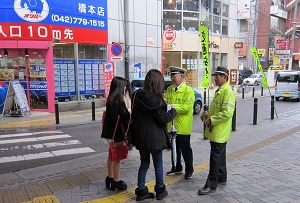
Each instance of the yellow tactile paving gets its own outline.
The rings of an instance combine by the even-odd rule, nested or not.
[[[2,194],[2,198],[4,203],[19,203],[24,201],[28,201],[29,199],[26,194],[26,192],[24,188],[17,188],[19,189],[14,189],[7,191],[3,193]]]
[[[60,191],[69,190],[73,188],[74,187],[70,186],[66,180],[62,178],[57,179],[53,180],[45,181],[45,183],[51,192],[55,192]]]
[[[26,192],[29,199],[32,199],[36,197],[41,196],[52,195],[52,193],[49,189],[46,184],[42,184],[38,185],[29,185],[24,187]]]
[[[24,203],[60,203],[58,199],[53,195],[48,195],[50,196],[37,197],[35,198],[31,201],[21,202]]]
[[[81,185],[86,185],[91,183],[91,181],[86,178],[86,177],[81,174],[76,174],[78,175],[73,175],[64,177],[64,178],[68,183],[70,185],[73,187]]]
[[[16,122],[0,124],[0,128],[10,128],[23,127],[45,126],[53,125],[48,121],[36,120],[32,120],[30,121]]]

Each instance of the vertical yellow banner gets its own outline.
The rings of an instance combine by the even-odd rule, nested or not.
[[[210,84],[210,77],[211,79],[210,72],[210,68],[209,51],[209,39],[208,28],[204,26],[199,26],[200,36],[201,43],[202,47],[202,56],[204,67],[204,76],[201,82],[200,87],[205,88],[209,88]]]
[[[262,84],[264,88],[267,88],[268,87],[268,83],[263,70],[262,66],[260,62],[260,60],[256,47],[252,47],[250,50],[254,59],[257,63],[258,68],[261,73],[262,77]]]

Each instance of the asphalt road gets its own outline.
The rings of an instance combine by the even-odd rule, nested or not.
[[[17,131],[4,135],[0,134],[0,174],[12,172],[54,163],[63,162],[69,160],[101,153],[108,151],[108,145],[103,142],[100,138],[101,132],[101,125],[99,121],[98,123],[81,125],[59,127],[58,131],[48,131],[48,129],[39,129],[27,131]],[[237,115],[236,126],[236,131],[243,127],[243,125],[252,125],[253,121],[253,113],[254,103],[253,98],[248,98],[243,100],[239,99],[237,101],[236,111]],[[289,100],[282,100],[275,102],[276,112],[275,119],[279,118],[282,116],[293,116],[293,110],[300,109],[300,102]],[[270,97],[258,97],[258,103],[257,124],[264,119],[270,119],[271,115],[271,102]],[[193,132],[203,133],[203,124],[200,119],[200,115],[194,115]],[[24,143],[24,138],[28,141]],[[25,134],[20,133],[29,133],[29,135]]]

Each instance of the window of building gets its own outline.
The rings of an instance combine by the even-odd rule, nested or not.
[[[199,11],[199,0],[183,0],[183,10],[186,11]]]
[[[222,16],[227,17],[229,16],[229,5],[224,3],[223,2],[222,11]]]
[[[182,57],[182,62],[181,60],[182,68],[183,68],[187,70],[186,75],[185,73],[185,78],[188,83],[193,87],[195,87],[197,86],[197,82],[198,64],[198,53],[196,52],[183,52]]]
[[[245,32],[243,31],[247,31],[247,29],[248,21],[245,19],[241,19],[240,22],[240,31]]]
[[[54,58],[75,58],[74,45],[74,43],[53,43],[53,52]]]
[[[166,10],[181,10],[181,0],[163,0],[163,9]]]
[[[228,65],[228,54],[226,53],[221,53],[221,66],[223,67],[227,67]]]
[[[174,28],[175,30],[180,31],[181,29],[182,23],[181,18],[182,20],[182,12],[172,11],[164,11],[163,14],[163,28],[165,29],[170,26]]]
[[[212,68],[215,70],[219,65],[219,54],[217,53],[212,53],[212,55],[211,59],[212,63],[210,64],[212,64]]]
[[[215,0],[213,4],[212,10],[213,8],[213,14],[216,15],[220,16],[221,12],[221,2],[217,0]]]
[[[222,19],[222,35],[228,35],[228,20]]]
[[[165,51],[164,54],[165,59],[164,62],[165,75],[167,75],[167,77],[170,73],[170,71],[168,67],[170,66],[174,66],[181,67],[181,52],[169,52]]]
[[[105,59],[106,57],[106,47],[105,45],[87,44],[79,44],[78,47],[78,54],[79,59]]]
[[[221,33],[220,34],[221,28],[221,17],[215,16],[213,16],[213,28],[212,32],[215,34],[216,34],[220,35]]]
[[[199,19],[199,15],[198,13],[188,12],[183,12],[183,27],[186,31],[191,32],[198,32]]]

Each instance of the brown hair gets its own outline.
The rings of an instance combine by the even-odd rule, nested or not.
[[[151,71],[150,69],[146,75],[145,80],[145,82],[143,88],[145,90],[147,90],[155,93],[162,97],[163,97],[164,90],[165,84],[164,79],[161,72],[159,70],[155,69],[151,69]]]

